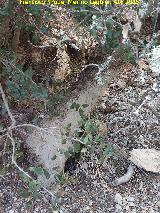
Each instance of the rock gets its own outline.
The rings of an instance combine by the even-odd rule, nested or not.
[[[130,206],[128,205],[126,205],[125,209],[128,213],[130,209]]]
[[[134,198],[132,197],[127,197],[127,201],[130,202],[134,202]]]
[[[118,204],[116,204],[116,212],[121,212],[122,210],[122,206]]]
[[[126,82],[124,80],[120,79],[117,81],[117,85],[120,86],[118,87],[124,89],[126,86]]]
[[[83,162],[81,166],[82,168],[87,170],[88,166],[88,165],[85,161],[84,164]]]
[[[87,148],[82,148],[81,151],[81,153],[86,153],[87,152]]]
[[[122,206],[123,204],[123,200],[122,196],[118,193],[117,192],[114,199],[116,203]]]
[[[157,205],[160,209],[160,201],[159,202],[158,200]]]
[[[144,170],[156,173],[160,173],[160,151],[153,149],[134,149],[130,152],[130,156],[129,160],[131,161],[137,166],[144,169]]]
[[[155,213],[155,212],[152,207],[149,212],[150,213]]]

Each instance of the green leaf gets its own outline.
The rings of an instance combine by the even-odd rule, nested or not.
[[[91,142],[93,139],[93,138],[92,134],[88,134],[88,137]]]
[[[113,34],[111,30],[108,30],[106,37],[107,36],[110,40],[112,38]]]
[[[30,197],[30,192],[29,192],[25,190],[21,192],[20,191],[20,195],[25,199]]]
[[[83,140],[84,144],[87,144],[89,141],[89,139],[87,135]]]
[[[84,110],[80,108],[79,110],[79,114],[82,119],[86,119],[86,116],[84,114]]]
[[[37,199],[40,195],[39,195],[38,191],[34,191],[33,193],[32,191],[32,197],[33,199]]]
[[[121,36],[122,32],[123,31],[118,30],[120,31],[116,31],[113,35],[116,39],[117,38]]]
[[[96,163],[101,164],[104,162],[105,157],[102,155],[98,161],[98,162]]]
[[[40,39],[40,35],[36,33],[37,34],[34,34],[33,38],[32,36],[33,44],[37,45],[38,43],[39,45]]]
[[[86,104],[83,104],[82,107],[84,108],[86,108],[90,105]]]
[[[29,170],[33,172],[38,176],[43,174],[43,168],[39,167],[30,167]]]
[[[77,112],[78,110],[80,106],[80,105],[74,102],[73,104],[72,102],[72,106],[71,104],[70,109],[76,109]]]
[[[6,172],[8,172],[6,167],[1,167],[0,165],[0,174],[2,177],[8,173]]]
[[[94,141],[99,142],[103,139],[102,138],[100,135],[96,135],[94,139]]]
[[[45,169],[43,169],[44,174],[47,179],[51,178],[50,177],[50,173]]]
[[[97,131],[97,128],[95,124],[90,120],[88,120],[87,122],[86,120],[85,126],[86,127],[84,127],[86,132],[88,133],[92,133]]]
[[[32,79],[33,74],[33,70],[31,69],[27,69],[24,74],[28,77],[26,78]]]
[[[26,174],[20,173],[20,175],[19,175],[22,181],[23,180],[24,182],[28,182],[29,180],[29,178],[25,175]]]
[[[113,150],[111,146],[107,146],[107,148],[106,146],[103,152],[103,154],[105,157],[109,157],[112,156],[113,152]]]
[[[48,28],[46,26],[42,26],[40,29],[42,33],[43,32],[45,34],[49,33],[48,32]]]
[[[1,122],[0,124],[0,129],[1,131],[4,127],[4,126]]]
[[[64,128],[66,129],[70,129],[71,125],[71,123],[67,124]]]
[[[64,154],[66,159],[68,159],[70,157],[70,153],[67,151],[65,151]]]
[[[73,145],[74,151],[75,153],[79,153],[81,149],[81,144],[79,142],[75,142]]]
[[[95,38],[96,40],[97,36],[97,31],[96,27],[95,27],[91,29],[90,32],[94,39]]]
[[[106,22],[106,26],[109,27],[113,26],[113,20],[112,19],[108,19]]]
[[[68,139],[62,139],[62,144],[66,144],[67,140]]]
[[[74,152],[73,146],[72,148],[71,145],[68,149],[68,152],[72,155]]]
[[[29,181],[29,190],[30,192],[34,192],[34,191],[38,190],[38,186],[37,182],[33,180],[34,181]]]
[[[39,119],[38,117],[34,117],[32,120],[32,122],[34,125],[38,125]]]
[[[42,99],[40,98],[44,99],[42,98],[46,99],[48,97],[48,93],[47,89],[40,86],[35,86],[31,87],[31,94],[32,92],[31,97],[37,99]]]
[[[2,9],[4,10],[0,10],[0,19],[5,18],[10,14],[6,11],[8,10]]]
[[[84,131],[84,130],[80,128],[76,128],[75,131],[75,132],[79,133],[83,133]]]

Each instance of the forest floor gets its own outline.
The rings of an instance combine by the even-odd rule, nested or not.
[[[75,160],[70,162],[67,168],[68,176],[68,181],[64,181],[58,193],[59,200],[61,203],[58,212],[63,213],[102,213],[106,212],[156,213],[160,212],[160,176],[156,174],[148,172],[142,169],[137,168],[131,180],[126,183],[116,187],[112,183],[115,178],[123,175],[128,168],[129,162],[126,156],[134,148],[152,148],[160,150],[160,146],[159,142],[160,138],[159,132],[160,132],[159,120],[160,106],[160,97],[159,93],[153,90],[153,84],[160,81],[151,71],[145,69],[145,83],[141,78],[141,70],[136,69],[124,69],[119,78],[113,78],[106,90],[101,101],[96,107],[94,114],[94,119],[102,121],[106,126],[107,130],[103,138],[103,142],[112,146],[113,144],[117,146],[121,152],[115,150],[102,164],[98,163],[100,153],[98,146],[91,154],[87,151],[81,154],[80,160]],[[36,212],[43,213],[54,212],[51,208],[51,198],[42,191],[42,195],[34,200],[30,198],[24,199],[20,196],[20,193],[28,187],[21,181],[18,173],[13,169],[9,169],[6,175],[1,178],[0,194],[1,204],[1,213],[27,213]],[[147,102],[137,111],[138,108],[148,94],[152,94],[152,100]],[[104,111],[101,107],[103,101],[107,107],[115,106],[114,110],[108,110]],[[28,158],[31,165],[36,163],[35,157],[29,154]]]
[[[115,145],[118,147],[119,151],[118,150],[101,165],[97,165],[99,152],[98,146],[96,151],[90,155],[84,153],[75,170],[71,172],[77,181],[76,184],[65,185],[63,193],[63,199],[64,203],[60,212],[81,212],[90,213],[95,212],[99,213],[110,212],[123,212],[130,213],[138,212],[145,213],[160,212],[160,176],[147,172],[137,167],[135,173],[130,181],[126,183],[116,187],[113,186],[112,182],[115,177],[120,177],[126,172],[129,162],[126,155],[129,151],[135,148],[152,148],[160,150],[160,146],[159,142],[160,138],[159,131],[160,133],[159,119],[160,95],[154,92],[152,87],[153,83],[159,80],[149,71],[145,70],[145,83],[141,81],[141,71],[136,69],[131,70],[126,70],[121,74],[119,79],[113,80],[106,92],[107,99],[106,106],[116,106],[116,111],[103,113],[98,106],[96,112],[96,117],[106,123],[107,131],[104,139],[106,144]],[[144,99],[144,97],[152,93],[154,93],[153,99],[143,105],[137,113],[137,108],[140,106]]]

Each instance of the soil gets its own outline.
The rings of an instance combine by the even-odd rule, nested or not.
[[[107,105],[116,103],[116,112],[102,112],[101,108],[97,107],[96,116],[101,120],[105,121],[108,130],[105,136],[105,144],[115,147],[115,151],[113,155],[107,158],[105,162],[101,164],[97,164],[99,157],[96,151],[90,155],[83,154],[75,171],[72,171],[72,176],[77,180],[77,184],[71,184],[64,187],[63,204],[60,212],[83,212],[87,213],[96,212],[127,212],[147,212],[147,213],[160,211],[160,175],[147,172],[141,168],[137,168],[131,180],[124,184],[117,187],[112,186],[113,181],[116,177],[120,177],[126,173],[129,164],[128,155],[129,151],[135,148],[153,148],[160,151],[159,139],[160,140],[159,112],[160,100],[159,93],[155,93],[152,89],[153,82],[156,81],[156,77],[153,77],[152,73],[146,70],[145,77],[150,80],[150,84],[146,83],[142,84],[138,77],[141,73],[137,69],[128,73],[124,72],[117,81],[113,81],[108,89],[105,104]],[[146,89],[154,93],[153,103],[155,108],[149,108],[150,102],[144,105],[139,111],[138,116],[134,113],[144,98],[144,92]],[[127,85],[127,78],[132,75],[133,76],[132,81],[132,85]]]
[[[94,118],[106,123],[107,131],[103,138],[103,142],[106,146],[114,144],[114,151],[111,156],[105,156],[107,157],[103,163],[99,163],[99,158],[101,154],[98,146],[91,154],[88,150],[81,154],[80,160],[71,159],[67,166],[68,160],[65,169],[68,173],[68,179],[67,183],[61,182],[62,186],[58,192],[57,201],[61,203],[57,211],[61,213],[90,213],[94,212],[98,213],[117,212],[132,213],[136,212],[147,213],[160,212],[160,175],[149,172],[137,167],[131,181],[117,187],[112,184],[114,179],[123,175],[127,170],[129,162],[127,158],[129,151],[135,148],[154,148],[160,151],[159,138],[160,140],[159,132],[160,128],[159,123],[159,108],[160,98],[159,93],[152,90],[153,82],[157,81],[157,77],[152,74],[150,70],[146,70],[146,82],[142,83],[139,79],[140,72],[139,68],[134,70],[124,71],[117,80],[113,79],[107,87],[106,92],[101,101],[110,106],[115,105],[116,111],[103,111],[100,102],[97,106],[94,114]],[[7,213],[15,212],[19,213],[24,212],[28,213],[33,212],[51,212],[51,197],[42,192],[41,198],[35,200],[31,200],[30,207],[27,207],[27,202],[20,195],[21,189],[26,189],[26,185],[21,181],[18,174],[14,170],[2,177],[1,192],[1,212]],[[150,94],[154,93],[152,101],[153,105],[149,102],[144,104],[137,114],[134,113],[142,102],[146,94],[146,89]],[[129,80],[132,75],[132,82]],[[73,166],[68,166],[70,163]]]

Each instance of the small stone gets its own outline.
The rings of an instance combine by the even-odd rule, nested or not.
[[[89,206],[92,206],[93,204],[93,202],[91,201],[89,201]]]
[[[160,207],[160,201],[158,201],[157,204],[158,207]]]
[[[87,170],[88,166],[88,165],[85,161],[81,166],[82,168]]]
[[[82,148],[81,151],[81,153],[86,153],[87,152],[87,148]]]
[[[130,209],[129,205],[128,204],[125,208],[128,213]]]
[[[123,205],[127,205],[128,202],[125,196],[123,199]]]
[[[122,206],[118,204],[116,204],[116,212],[121,212],[122,210]]]
[[[121,89],[122,87],[122,89],[126,87],[126,82],[122,80],[118,80],[117,84]]]
[[[127,201],[130,202],[134,202],[134,198],[132,197],[127,197]]]
[[[134,207],[136,205],[132,202],[130,202],[127,204],[131,207]]]
[[[150,213],[155,213],[155,211],[151,208],[149,212]]]
[[[156,173],[160,173],[160,151],[155,149],[133,149],[130,153],[130,161],[131,161],[137,166],[144,169],[144,170],[149,171]]]
[[[118,193],[116,193],[115,198],[115,202],[118,204],[122,206],[123,204],[123,200],[122,196]]]
[[[90,207],[88,206],[84,209],[89,210],[90,210]]]

